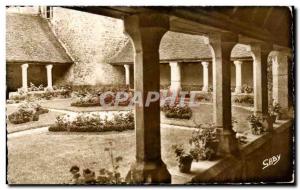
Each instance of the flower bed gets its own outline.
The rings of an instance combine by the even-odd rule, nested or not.
[[[164,108],[163,106],[162,110],[167,118],[171,118],[186,119],[190,119],[192,116],[192,110],[188,106],[184,106],[182,107],[177,104],[178,105],[172,106],[168,105],[164,105]]]
[[[39,115],[50,112],[48,111],[50,110],[42,108],[39,104],[31,102],[30,103],[26,103],[22,104],[18,107],[18,110],[14,112],[9,115],[8,116],[9,121],[14,124],[19,124],[28,122],[33,121],[38,121],[39,117]]]
[[[100,98],[101,92],[97,93],[99,94],[94,94],[88,93],[84,95],[80,95],[79,97],[73,98],[75,99],[71,102],[71,106],[80,107],[87,107],[100,106],[104,106],[102,105],[101,105]],[[116,96],[117,96],[116,92],[112,92],[115,94],[111,95],[112,94],[105,96],[104,101],[105,105],[107,105],[114,106],[116,101]],[[130,102],[132,97],[132,93],[130,92],[129,91],[129,96],[127,100],[123,101],[118,103],[118,106],[128,106]]]
[[[51,131],[55,132],[59,131],[80,132],[94,132],[117,131],[122,131],[127,130],[134,129],[134,117],[132,112],[129,112],[125,114],[118,112],[120,113],[114,114],[109,118],[107,115],[105,116],[94,113],[83,113],[72,115],[66,115],[58,116],[55,125],[49,127],[48,130]]]
[[[71,106],[80,107],[85,107],[100,106],[100,100],[98,96],[95,96],[89,95],[87,96],[75,98],[71,103]]]
[[[53,85],[53,90],[49,90],[45,89],[46,90],[40,90],[40,87],[30,87],[30,90],[27,92],[25,92],[21,89],[17,90],[19,91],[17,92],[10,93],[9,98],[9,100],[7,100],[7,103],[18,103],[27,100],[37,100],[44,99],[49,100],[53,98],[54,97],[65,98],[69,98],[71,95],[71,90],[69,87],[65,86],[58,87],[54,86]]]
[[[213,98],[212,100],[212,93],[210,92],[203,92],[199,93],[195,96],[197,101],[202,102],[212,102]]]
[[[254,99],[252,95],[233,95],[233,102],[239,104],[251,106],[253,106],[254,102]]]

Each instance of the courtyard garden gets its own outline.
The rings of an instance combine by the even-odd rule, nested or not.
[[[8,120],[7,124],[8,136],[8,181],[11,183],[22,183],[26,184],[45,183],[50,184],[75,183],[69,168],[75,166],[97,172],[105,168],[108,172],[113,169],[110,155],[106,148],[110,147],[115,157],[123,157],[119,163],[118,170],[122,178],[126,177],[130,164],[134,161],[135,151],[135,138],[133,116],[131,107],[119,106],[119,110],[115,110],[111,107],[74,107],[70,105],[71,98],[63,99],[58,98],[49,100],[41,100],[37,106],[49,111],[39,115],[38,121],[30,121],[20,124],[13,124]],[[181,108],[162,108],[161,114],[162,120],[161,128],[162,150],[162,158],[169,168],[178,167],[178,160],[174,151],[174,145],[183,146],[186,150],[192,147],[196,147],[189,142],[195,132],[195,127],[201,125],[207,125],[212,122],[212,105],[208,103],[202,103],[199,107],[189,108],[185,107]],[[237,107],[233,107],[233,119],[239,118],[235,130],[241,134],[246,133],[249,128],[247,118],[251,111]],[[204,159],[211,159],[212,154],[207,152],[206,145],[202,147],[202,154],[196,157],[194,152],[194,161]],[[24,103],[7,105],[7,114],[9,115],[19,110]],[[34,131],[36,127],[48,129],[40,133],[33,133],[27,132],[24,135],[10,136],[12,134],[24,131]],[[166,117],[166,112],[168,113],[170,117]],[[169,126],[168,122],[173,123]]]
[[[88,105],[74,105],[74,99],[95,97],[98,92],[86,93],[83,89],[70,91],[70,97],[38,98],[34,101],[24,100],[17,103],[7,104],[8,160],[8,183],[36,184],[40,183],[45,184],[84,183],[88,179],[93,183],[101,182],[114,183],[123,182],[130,168],[130,164],[134,161],[135,151],[135,140],[133,107],[128,105],[114,106]],[[212,105],[208,98],[200,96],[199,100],[200,104],[196,107],[180,106],[176,104],[172,106],[166,104],[161,109],[161,131],[162,157],[168,168],[177,168],[184,173],[189,173],[192,162],[200,162],[204,160],[214,160],[219,159],[216,154],[219,141],[216,130],[212,126],[213,118],[212,114],[213,110]],[[233,120],[233,128],[237,133],[236,138],[241,145],[247,143],[249,135],[262,135],[265,131],[262,119],[251,115],[252,109],[240,102],[240,106],[232,106]],[[280,106],[276,105],[269,111],[274,117],[278,117]],[[248,95],[234,98],[247,99]],[[115,180],[109,176],[114,175],[119,177]],[[43,129],[36,134],[37,127]],[[97,173],[100,181],[96,180]],[[114,102],[114,97],[109,100]]]

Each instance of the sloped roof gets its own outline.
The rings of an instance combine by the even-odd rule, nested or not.
[[[210,49],[207,44],[204,43],[204,37],[197,35],[193,35],[180,33],[168,31],[164,36],[161,41],[159,50],[160,56],[160,61],[162,62],[170,60],[199,60],[212,59]],[[128,41],[126,45],[109,61],[112,63],[132,63],[134,58],[132,42]],[[238,44],[233,48],[231,58],[249,58],[251,57],[250,53],[246,49],[246,45]]]
[[[28,61],[26,62],[51,63],[71,63],[72,61],[67,54],[65,50],[58,41],[55,36],[52,32],[46,20],[37,15],[32,15],[18,14],[8,13],[6,16],[6,62],[21,62]]]

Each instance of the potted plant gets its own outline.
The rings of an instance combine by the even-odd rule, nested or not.
[[[273,110],[274,109],[270,109],[270,107],[268,113],[270,117],[270,120],[273,122],[271,123],[276,123],[276,115]]]
[[[281,118],[281,113],[282,115],[281,110],[281,108],[279,104],[280,103],[275,103],[275,105],[273,107],[273,112],[276,117],[276,120],[280,120]]]
[[[173,145],[172,147],[176,155],[180,172],[185,173],[189,173],[191,169],[191,165],[193,160],[193,158],[191,154],[187,154],[184,150],[182,143],[181,145]]]
[[[203,160],[212,160],[216,158],[218,146],[219,144],[219,139],[217,135],[216,129],[212,127],[200,128],[201,126],[200,124],[199,129],[198,129],[194,131],[192,136],[190,140],[189,141],[190,145],[192,145],[192,149],[191,149],[190,153],[196,161]]]
[[[249,123],[249,126],[253,135],[258,135],[262,134],[263,131],[263,127],[261,122],[260,121],[259,117],[257,117],[253,114],[251,114],[247,119]]]
[[[244,84],[242,89],[244,93],[247,93],[248,94],[253,92],[253,90],[248,84]]]

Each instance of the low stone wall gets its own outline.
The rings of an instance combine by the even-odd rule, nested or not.
[[[171,169],[172,177],[172,183],[219,183],[246,183],[250,182],[258,184],[272,182],[290,182],[294,179],[292,178],[293,170],[293,124],[291,120],[287,121],[280,121],[274,125],[274,131],[271,133],[266,133],[261,136],[248,135],[248,143],[240,146],[240,154],[235,157],[226,157],[220,160],[214,161],[209,161],[193,162],[191,172],[190,174],[185,174],[179,173],[178,169]]]

